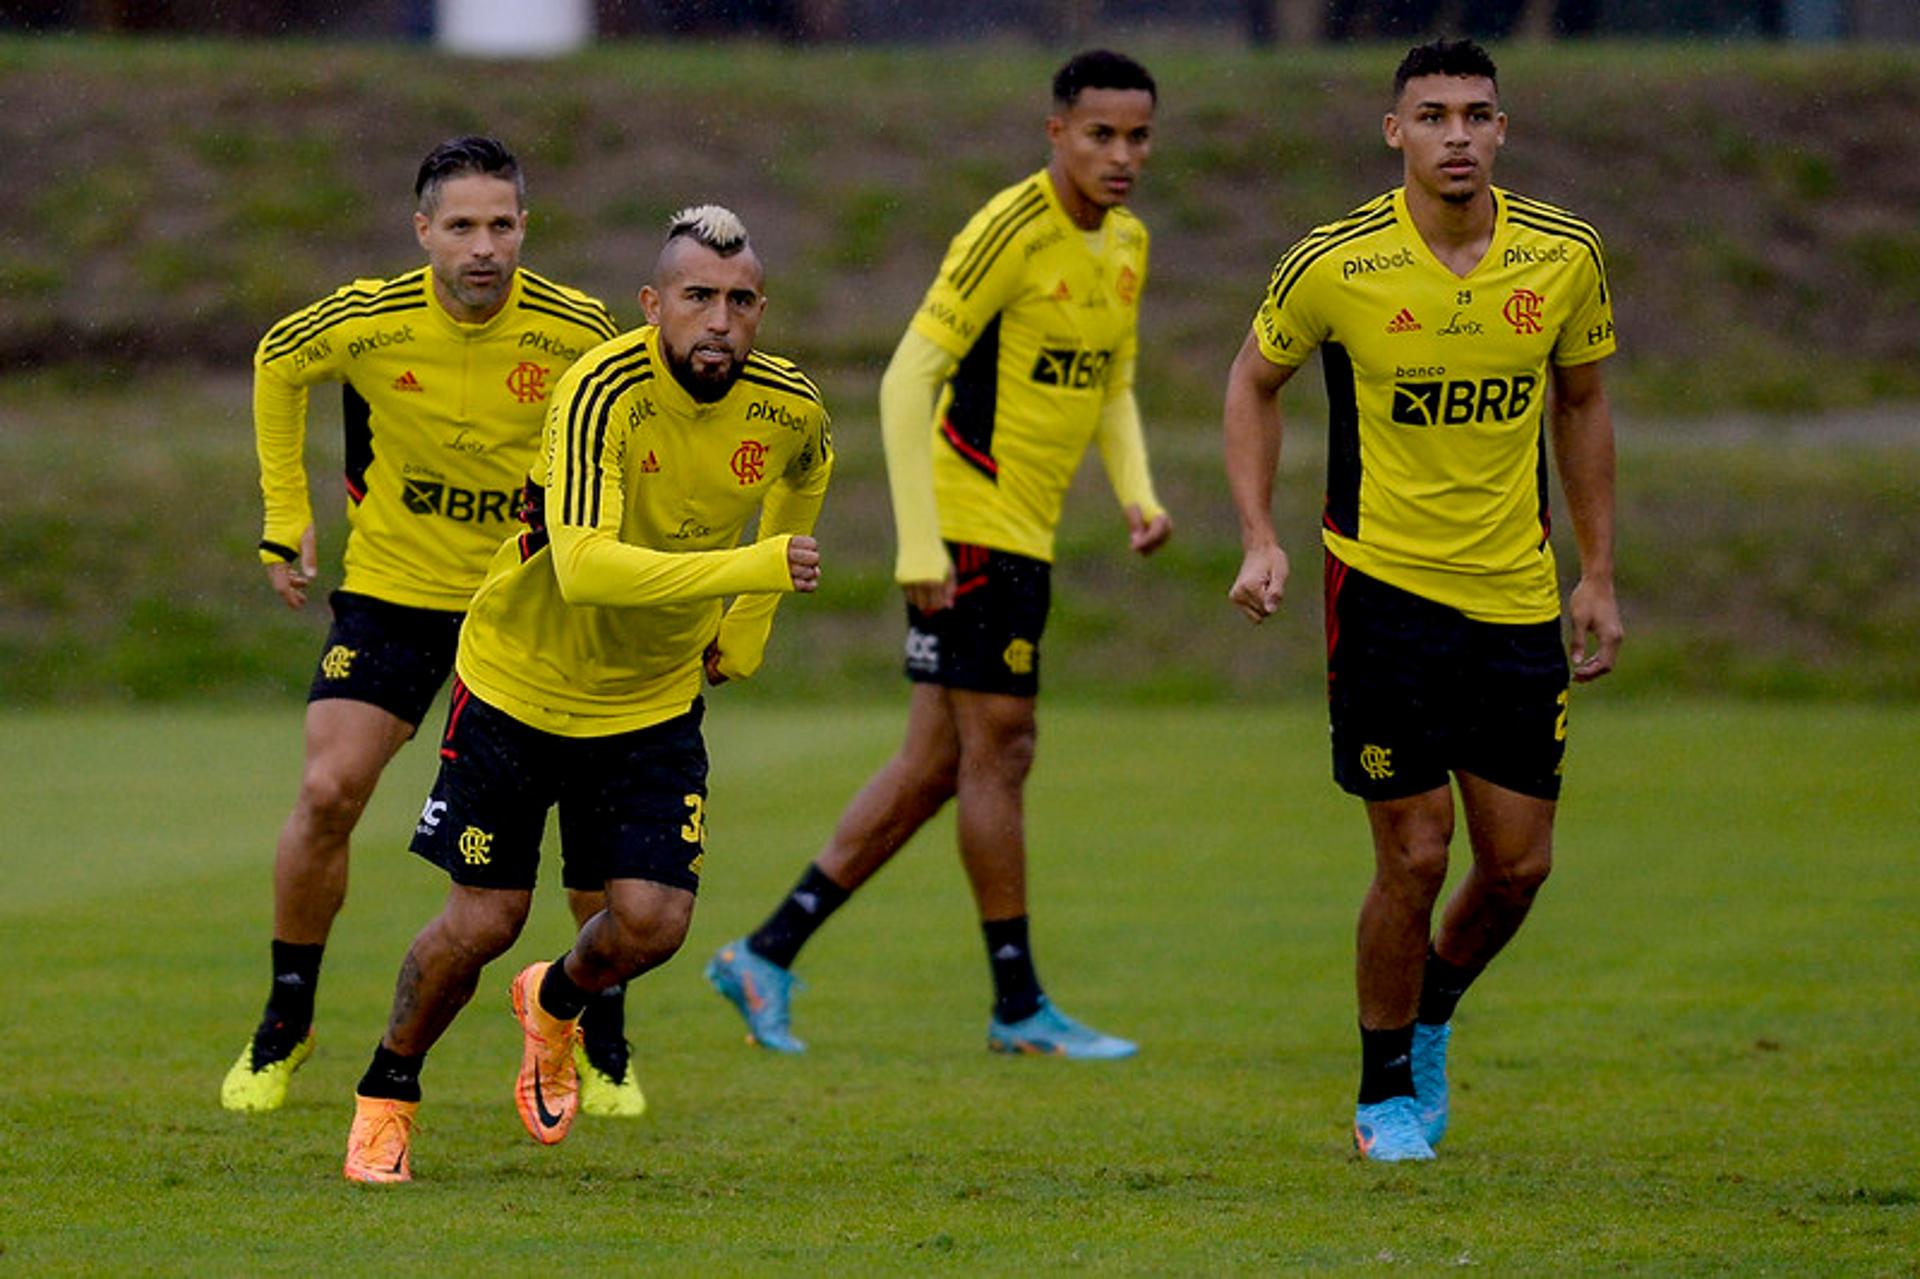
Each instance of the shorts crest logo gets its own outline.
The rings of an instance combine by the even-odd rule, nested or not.
[[[1523,335],[1541,333],[1543,328],[1541,321],[1545,298],[1529,289],[1516,288],[1503,307],[1503,315],[1514,328],[1515,333]]]
[[[473,826],[467,826],[458,837],[458,848],[467,865],[489,865],[491,861],[491,846],[495,835]]]
[[[1035,647],[1032,642],[1022,638],[1014,638],[1007,646],[1003,654],[1003,659],[1009,671],[1017,675],[1031,674],[1034,668]]]
[[[742,442],[732,456],[730,467],[740,485],[745,486],[761,481],[765,474],[766,445],[757,440],[748,439]]]
[[[324,677],[330,680],[338,680],[347,678],[351,671],[351,666],[358,651],[343,645],[336,644],[328,649],[321,659],[320,668]]]
[[[1383,780],[1393,776],[1393,768],[1390,748],[1369,744],[1360,748],[1359,761],[1363,770],[1370,779]]]
[[[506,382],[507,387],[521,404],[537,403],[547,398],[548,390],[546,384],[548,368],[529,361],[522,361],[507,375]]]

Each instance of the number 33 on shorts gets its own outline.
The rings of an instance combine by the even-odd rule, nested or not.
[[[688,809],[688,822],[681,827],[680,834],[684,841],[704,848],[705,832],[705,797],[697,793],[689,793],[683,797]]]

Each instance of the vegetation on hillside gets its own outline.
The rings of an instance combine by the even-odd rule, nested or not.
[[[0,509],[0,698],[157,697],[304,688],[324,617],[287,614],[264,590],[252,552],[259,518],[244,370],[263,326],[350,276],[398,272],[419,262],[406,207],[415,165],[428,145],[459,130],[496,129],[520,148],[531,175],[531,265],[604,295],[627,322],[666,213],[695,198],[740,208],[769,261],[774,302],[762,340],[815,372],[835,410],[842,463],[824,520],[826,589],[785,609],[762,695],[887,691],[898,659],[888,511],[873,417],[873,381],[948,238],[984,196],[1043,161],[1044,85],[1055,55],[1020,47],[848,51],[725,46],[610,46],[560,65],[480,65],[401,48],[0,39],[0,141],[11,181],[0,185],[0,463],[16,485]],[[1623,416],[1620,571],[1632,642],[1614,688],[1920,698],[1919,438],[1896,414],[1842,440],[1813,411],[1919,395],[1920,139],[1905,125],[1916,52],[1604,47],[1501,50],[1512,131],[1501,179],[1581,211],[1607,233],[1623,346],[1610,375]],[[1297,575],[1286,615],[1253,633],[1221,602],[1239,555],[1216,448],[1219,385],[1274,257],[1303,230],[1396,180],[1375,128],[1393,50],[1254,54],[1233,47],[1164,44],[1142,50],[1164,85],[1160,141],[1139,206],[1155,233],[1141,381],[1159,480],[1180,525],[1175,542],[1150,564],[1131,558],[1101,480],[1086,476],[1070,504],[1047,666],[1050,691],[1184,698],[1311,692],[1320,680],[1316,517],[1321,468],[1317,377],[1297,379],[1280,508]],[[331,574],[339,562],[337,400],[317,395],[309,451]],[[1712,425],[1739,408],[1762,414],[1741,434]]]

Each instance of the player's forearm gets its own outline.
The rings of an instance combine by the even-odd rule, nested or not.
[[[948,571],[948,558],[940,534],[933,468],[932,420],[941,385],[953,363],[952,357],[932,342],[910,329],[899,345],[883,377],[880,390],[881,429],[897,538],[896,579],[903,582],[941,580]]]
[[[1110,395],[1103,406],[1097,436],[1102,462],[1121,507],[1138,506],[1144,518],[1150,520],[1165,512],[1153,487],[1146,443],[1135,396],[1129,386]]]
[[[1555,403],[1553,445],[1574,533],[1583,580],[1611,580],[1614,570],[1615,484],[1616,465],[1614,433],[1609,404],[1604,389],[1598,388],[1576,400]]]
[[[741,547],[723,550],[677,553],[632,545],[602,531],[557,524],[550,531],[554,567],[562,595],[569,604],[617,607],[640,607],[707,599],[752,592],[793,590],[787,559],[789,536],[779,535]]]
[[[304,531],[313,523],[304,460],[304,442],[308,396],[306,387],[292,384],[267,367],[256,368],[253,389],[253,414],[264,511],[262,541],[272,545],[261,549],[261,560],[271,563],[292,559]]]

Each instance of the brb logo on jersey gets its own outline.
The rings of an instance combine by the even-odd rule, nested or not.
[[[1536,334],[1542,332],[1542,316],[1545,300],[1543,296],[1524,288],[1516,288],[1503,307],[1503,314],[1518,335]]]
[[[739,484],[745,486],[759,482],[764,478],[767,449],[761,441],[749,439],[742,442],[731,457],[730,467]]]
[[[544,400],[548,393],[546,382],[549,370],[545,367],[529,361],[521,361],[506,377],[506,386],[521,404],[537,403]]]
[[[1038,385],[1075,389],[1088,389],[1105,385],[1112,357],[1112,352],[1067,348],[1041,348],[1031,373],[1031,380]]]
[[[513,504],[516,494],[505,491],[474,491],[436,481],[409,478],[404,481],[402,500],[409,513],[422,516],[439,515],[457,522],[505,522],[512,518]]]
[[[1538,378],[1530,373],[1507,377],[1395,383],[1390,417],[1394,423],[1416,427],[1457,426],[1490,422],[1500,423],[1518,420],[1533,407]]]

